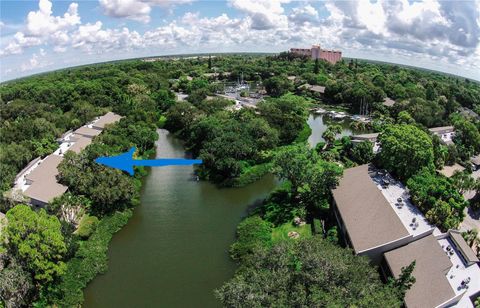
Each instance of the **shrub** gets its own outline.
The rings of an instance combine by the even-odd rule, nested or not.
[[[120,230],[128,221],[132,214],[132,210],[127,210],[123,212],[115,212],[112,216],[107,216],[100,221],[96,229],[87,241],[83,242],[76,254],[67,264],[67,270],[58,287],[56,298],[51,300],[59,307],[79,307],[83,301],[83,289],[97,274],[106,272],[107,268],[107,255],[108,245],[114,233]]]
[[[323,234],[323,229],[321,221],[318,219],[314,219],[313,222],[313,226],[314,234],[319,235]]]
[[[237,228],[237,240],[231,247],[230,252],[233,259],[240,259],[252,253],[257,249],[263,247],[269,247],[272,240],[272,225],[258,216],[253,216],[247,218],[240,223]]]
[[[77,229],[75,232],[78,236],[84,239],[88,238],[95,230],[99,222],[98,218],[95,216],[90,216],[86,214],[86,215],[83,216]]]

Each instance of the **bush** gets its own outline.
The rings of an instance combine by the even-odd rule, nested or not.
[[[265,163],[263,164],[255,165],[251,167],[247,168],[244,169],[238,178],[233,179],[231,187],[242,187],[255,182],[260,179],[264,176],[271,170],[272,164],[270,163]]]
[[[127,210],[123,212],[115,212],[112,216],[107,216],[100,221],[96,229],[87,241],[83,242],[76,254],[67,264],[67,271],[58,287],[57,297],[51,300],[59,307],[79,307],[83,301],[83,289],[97,274],[106,272],[108,259],[107,256],[108,245],[114,233],[120,230],[128,221],[132,214],[132,210]]]
[[[299,133],[297,137],[294,142],[296,143],[307,142],[310,135],[311,135],[312,131],[312,130],[308,124],[306,123],[305,123],[303,128]]]
[[[82,217],[82,218],[76,231],[75,232],[78,236],[84,239],[88,238],[95,230],[99,222],[98,218],[95,216],[90,216],[86,214]]]
[[[334,226],[328,230],[326,235],[326,239],[330,242],[335,244],[338,243],[339,240],[338,235],[338,231],[337,226]]]
[[[315,235],[319,235],[323,234],[323,229],[321,221],[318,219],[314,219],[313,222],[313,227],[314,233]]]
[[[253,216],[247,218],[240,223],[237,228],[237,240],[231,247],[230,252],[233,259],[239,260],[252,253],[257,249],[263,247],[269,247],[272,241],[272,225],[258,216]]]

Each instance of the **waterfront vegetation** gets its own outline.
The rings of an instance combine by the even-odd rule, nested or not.
[[[82,290],[97,274],[107,271],[107,246],[114,233],[126,224],[139,200],[142,179],[148,171],[138,167],[133,177],[93,162],[96,157],[123,153],[133,146],[137,147],[136,158],[152,157],[157,127],[164,127],[184,141],[187,151],[204,162],[196,171],[199,176],[220,186],[242,186],[257,180],[271,171],[282,183],[238,225],[236,241],[229,251],[239,265],[238,273],[214,293],[225,306],[341,306],[400,307],[405,292],[414,280],[410,275],[413,267],[408,268],[400,279],[383,284],[377,272],[365,258],[353,256],[352,251],[342,247],[331,209],[331,189],[336,186],[345,168],[369,162],[386,169],[408,185],[414,202],[432,223],[444,230],[458,226],[468,205],[459,191],[478,188],[478,182],[468,180],[471,170],[470,157],[480,152],[480,120],[464,113],[466,109],[480,114],[480,88],[477,82],[398,66],[357,61],[343,61],[333,65],[283,53],[277,56],[221,56],[209,59],[195,58],[149,62],[133,60],[68,69],[9,82],[0,86],[0,169],[1,211],[7,213],[8,222],[2,231],[0,297],[6,306],[79,306],[83,300]],[[57,148],[56,139],[65,131],[76,128],[109,110],[124,116],[121,121],[108,127],[80,154],[68,152],[59,167],[61,183],[69,186],[69,191],[42,210],[35,210],[11,200],[8,195],[16,174],[37,156],[45,157]],[[349,137],[337,138],[340,129],[333,124],[323,135],[324,141],[312,149],[305,143],[311,131],[306,123],[308,108],[320,104],[353,112],[368,109],[373,117],[368,129],[379,132],[382,151],[376,156],[370,141],[353,146]],[[234,110],[232,100],[213,96],[222,88],[222,81],[236,81],[240,78],[263,85],[268,95],[255,109]],[[452,145],[445,145],[428,131],[428,127],[453,124],[457,133]],[[466,172],[450,179],[436,173],[439,168],[458,162],[466,167]],[[306,83],[325,86],[325,95],[321,97],[299,86]],[[398,101],[392,108],[381,103],[386,96]],[[177,101],[174,91],[181,91],[188,95],[185,101]],[[215,71],[219,76],[204,76]],[[286,76],[297,76],[293,81]]]

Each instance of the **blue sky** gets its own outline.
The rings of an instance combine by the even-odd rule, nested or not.
[[[318,1],[258,0],[198,1],[192,0],[119,0],[59,1],[43,0],[31,1],[21,0],[9,1],[1,0],[0,5],[0,80],[3,81],[40,72],[82,64],[137,57],[184,53],[249,51],[274,52],[284,51],[292,47],[306,47],[317,43],[326,48],[341,49],[345,57],[356,57],[424,67],[480,80],[480,0],[464,1],[446,1],[430,0],[420,1],[398,0]]]

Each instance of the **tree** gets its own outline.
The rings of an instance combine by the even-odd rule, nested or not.
[[[468,191],[471,190],[475,189],[477,184],[474,178],[468,172],[462,171],[455,171],[452,177],[451,176],[451,180],[453,184],[458,190],[461,194],[463,194]]]
[[[449,179],[443,176],[436,175],[436,173],[426,168],[425,167],[407,181],[407,186],[410,192],[413,203],[422,211],[430,222],[445,231],[451,228],[455,228],[463,221],[464,215],[464,210],[467,205],[467,203]]]
[[[8,266],[0,271],[0,297],[8,308],[27,306],[31,300],[34,286],[30,274],[27,272],[13,260]]]
[[[462,232],[462,235],[465,240],[470,247],[473,247],[473,245],[479,234],[477,229],[475,228],[471,229],[466,231],[467,232]]]
[[[9,254],[19,261],[23,268],[27,269],[32,275],[34,280],[38,283],[47,283],[62,275],[66,271],[66,266],[62,259],[66,251],[66,246],[60,229],[61,227],[59,220],[56,217],[48,215],[42,208],[38,213],[33,211],[28,205],[18,205],[8,211],[6,215],[8,223],[4,230],[4,244]]]
[[[412,274],[416,264],[416,263],[415,259],[411,264],[406,267],[402,267],[401,269],[401,273],[397,279],[390,280],[390,283],[394,285],[393,286],[399,290],[401,295],[401,297],[402,301],[404,297],[406,292],[411,288],[416,281],[415,276],[414,278]]]
[[[414,124],[415,122],[415,121],[407,111],[401,111],[398,115],[397,119],[397,123],[400,124]]]
[[[279,131],[280,144],[289,144],[295,140],[304,127],[307,116],[307,103],[305,99],[299,96],[288,94],[281,97],[267,100],[258,104],[258,110],[271,126],[275,128]]]
[[[387,169],[395,174],[402,179],[408,179],[417,172],[419,168],[426,167],[431,170],[434,170],[434,157],[432,141],[428,134],[416,127],[411,125],[399,124],[401,125],[388,125],[384,131],[379,135],[378,139],[381,145],[381,150],[379,154],[381,164]]]
[[[336,140],[336,136],[342,132],[342,128],[340,125],[336,124],[332,125],[329,125],[325,131],[323,132],[322,137],[326,142],[325,148],[326,147],[327,148],[333,146],[334,141]]]
[[[184,101],[180,101],[175,104],[170,108],[168,110],[166,114],[167,120],[164,126],[169,130],[173,132],[177,132],[183,130],[188,131],[198,113],[197,108],[190,103]]]
[[[270,78],[269,78],[264,81],[264,85],[267,92],[267,93],[273,97],[279,97],[283,95],[292,90],[293,86],[291,82],[284,76],[275,76]]]
[[[359,164],[365,164],[369,162],[373,159],[375,155],[373,151],[373,146],[372,142],[366,140],[353,146],[350,151],[350,156],[352,160]]]
[[[137,192],[132,178],[124,174],[119,170],[105,167],[94,162],[95,157],[106,156],[109,154],[101,145],[95,145],[87,148],[79,154],[74,153],[70,151],[65,154],[64,159],[58,166],[60,181],[71,188],[72,192],[77,194],[86,196],[92,203],[88,210],[98,216],[102,216],[113,212],[117,210],[122,210],[131,205],[136,197]]]
[[[49,213],[56,216],[61,220],[68,223],[73,225],[76,229],[87,209],[89,209],[91,205],[91,201],[87,198],[83,196],[78,196],[68,192],[61,196],[56,198],[46,206]]]
[[[287,180],[291,183],[291,191],[294,197],[303,203],[304,206],[319,206],[328,195],[331,189],[338,185],[338,180],[342,173],[342,168],[335,163],[327,162],[321,159],[315,151],[307,149],[306,145],[297,145],[282,148],[275,157],[273,163],[273,171],[279,178]]]
[[[314,68],[313,72],[315,73],[313,74],[318,74],[320,70],[319,64],[319,60],[317,57],[315,60]]]
[[[463,119],[458,119],[454,121],[455,135],[453,139],[463,159],[468,159],[476,153],[480,152],[480,133],[478,128],[470,121]]]
[[[272,247],[257,250],[245,261],[232,279],[215,291],[217,297],[221,302],[223,306],[230,307],[362,307],[400,307],[402,303],[398,296],[399,290],[395,287],[383,284],[374,268],[368,264],[368,259],[352,255],[350,250],[342,248],[318,237],[293,241],[281,241]]]

